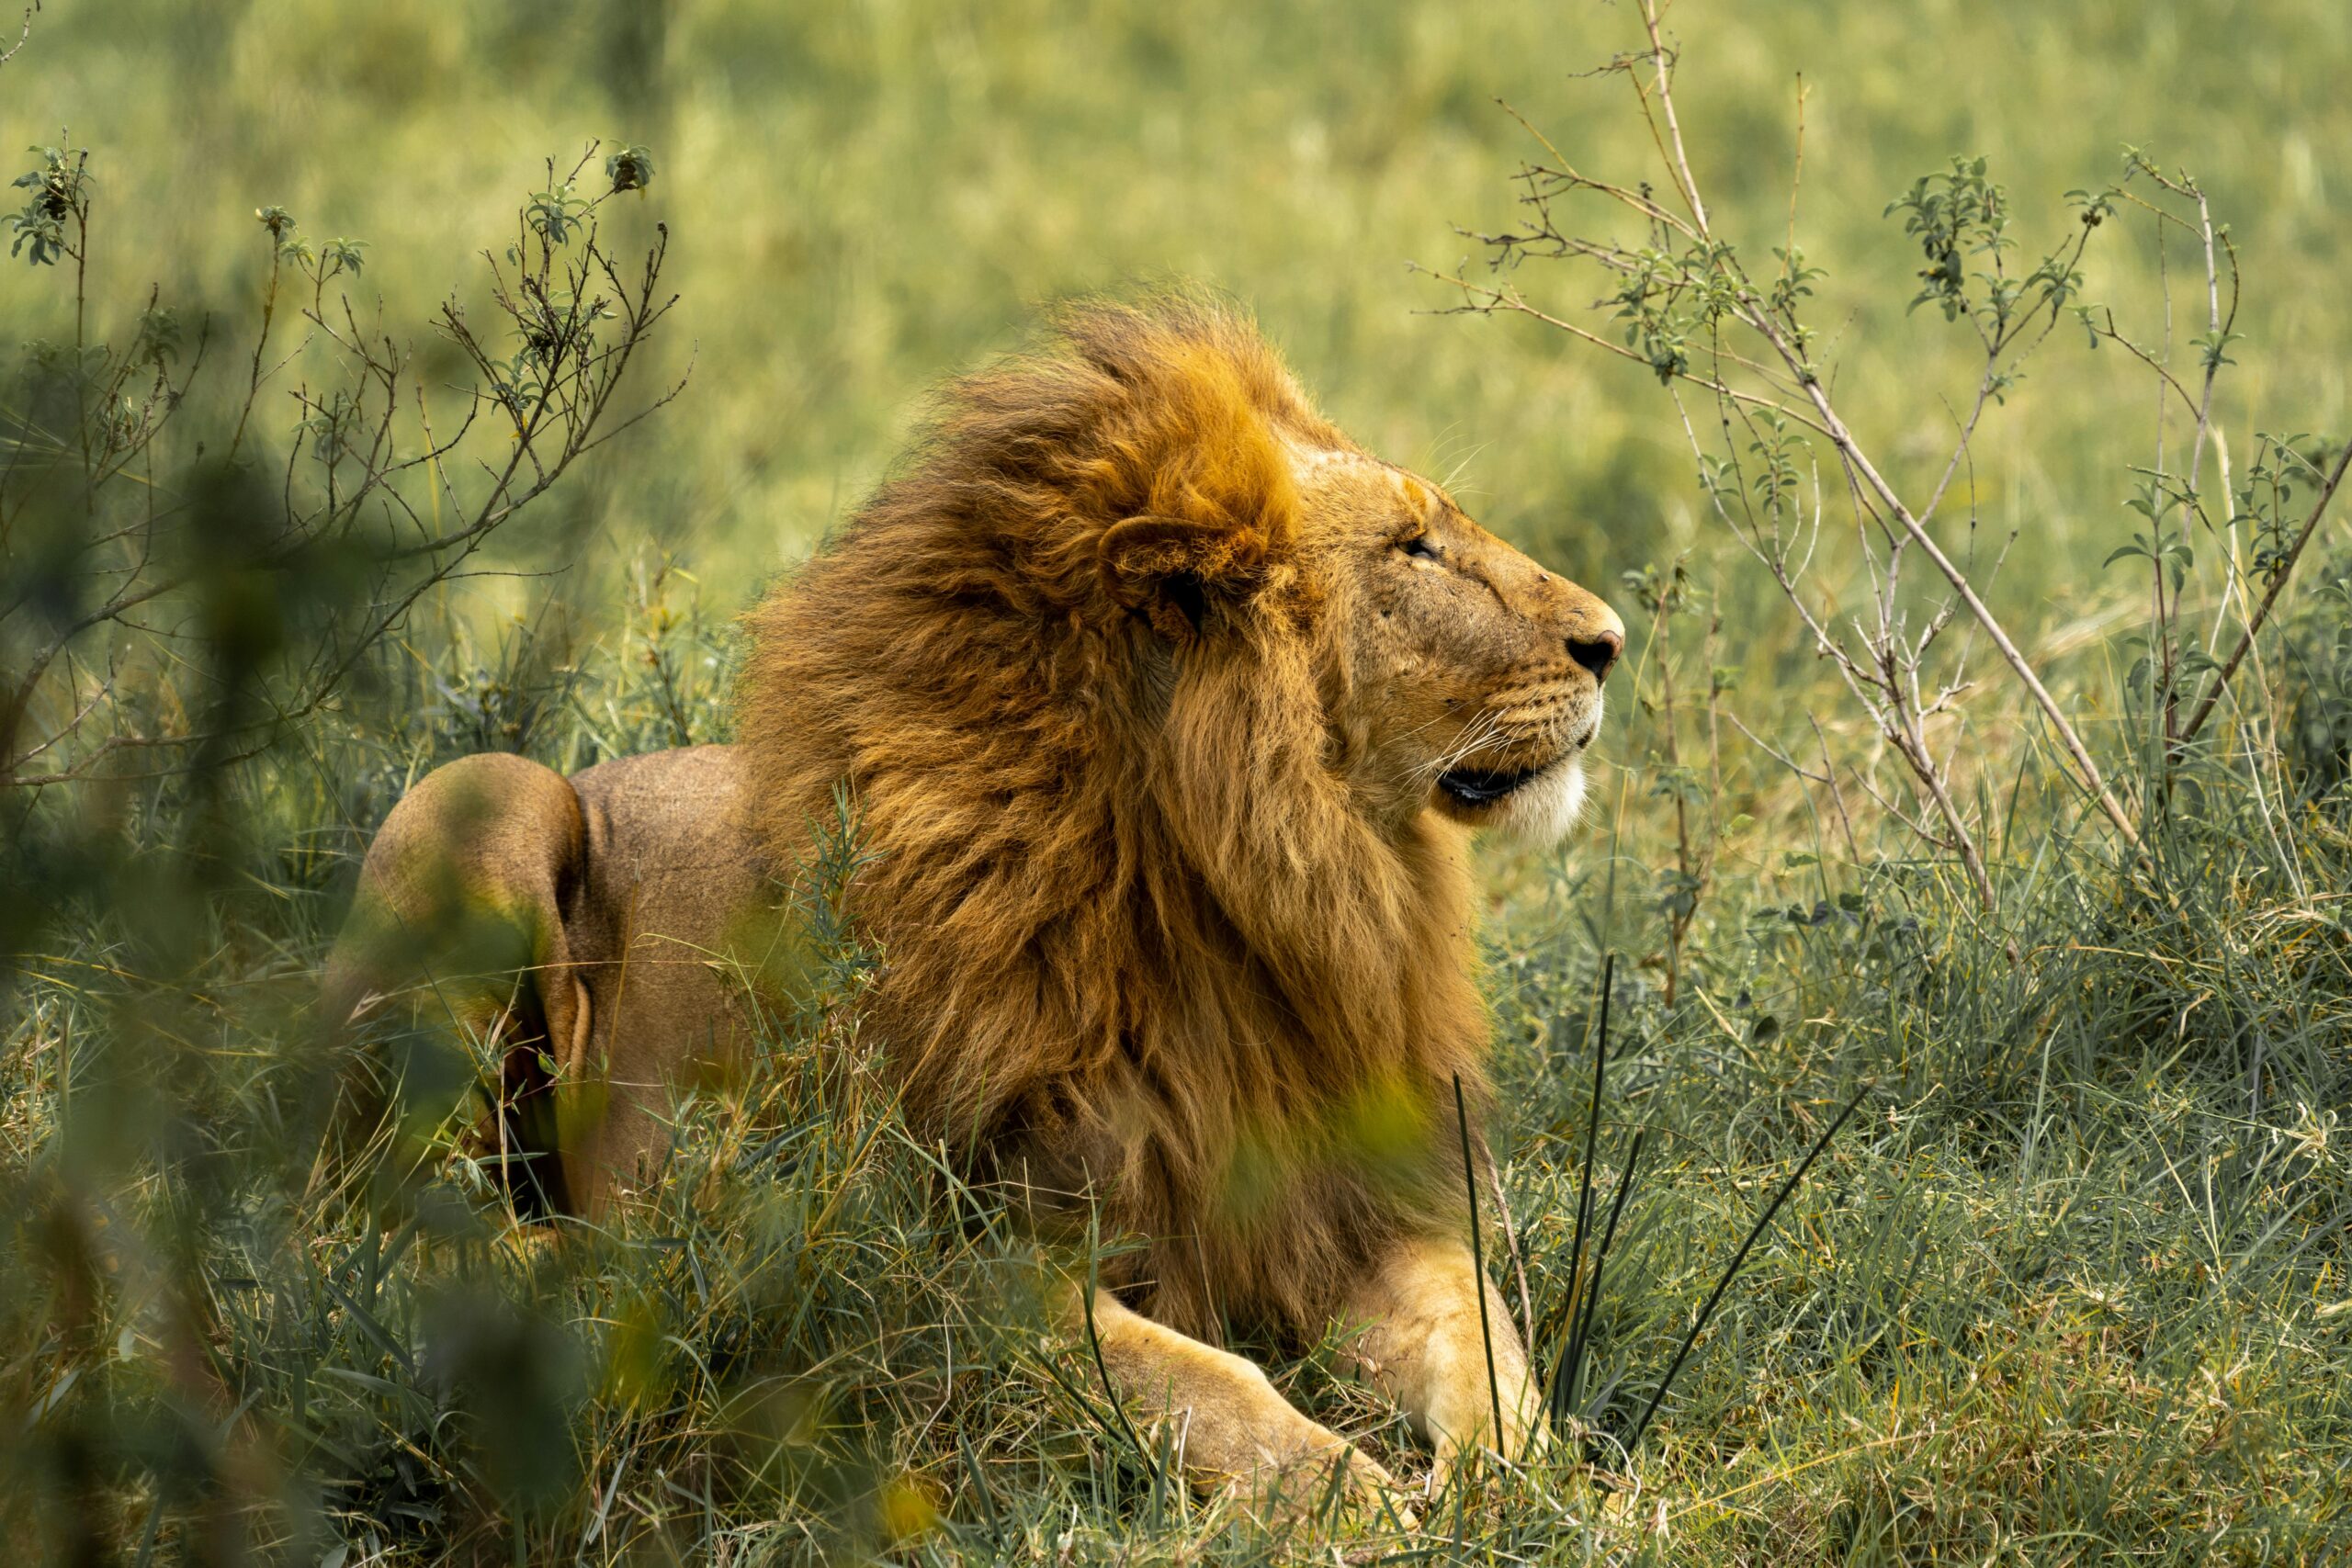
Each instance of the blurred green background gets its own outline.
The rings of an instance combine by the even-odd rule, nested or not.
[[[670,222],[680,303],[662,367],[695,367],[684,401],[616,450],[500,543],[512,564],[616,561],[648,540],[673,549],[727,613],[844,515],[892,459],[928,385],[1017,339],[1040,303],[1080,292],[1199,278],[1250,306],[1341,422],[1387,456],[1454,477],[1475,513],[1598,587],[1671,545],[1717,543],[1694,523],[1692,466],[1669,405],[1638,367],[1609,364],[1527,322],[1436,316],[1449,291],[1407,265],[1483,265],[1468,229],[1511,222],[1510,174],[1533,144],[1497,100],[1508,100],[1589,170],[1635,179],[1656,172],[1623,80],[1582,75],[1637,41],[1637,17],[1611,5],[1438,4],[775,4],[741,0],[220,1],[64,0],[0,84],[9,136],[92,146],[102,185],[99,329],[119,329],[150,282],[248,331],[266,254],[253,209],[282,203],[311,235],[363,238],[390,325],[415,334],[442,294],[476,286],[476,251],[506,243],[515,195],[594,136],[650,145],[660,176],[620,223]],[[2338,69],[2352,53],[2352,8],[2320,0],[2203,6],[2111,0],[2001,4],[1750,3],[1668,13],[1691,58],[1681,86],[1690,147],[1724,230],[1759,257],[1787,229],[1799,73],[1808,82],[1799,242],[1818,266],[1841,405],[1869,445],[1897,463],[1939,461],[1973,379],[1962,338],[1931,312],[1898,314],[1916,260],[1883,205],[1951,152],[1984,152],[2011,189],[2028,254],[2066,231],[2063,192],[2116,178],[2127,141],[2201,178],[2245,257],[2247,337],[2219,415],[2236,441],[2255,428],[2334,429],[2343,423],[2348,321],[2336,286],[2352,123]],[[2066,329],[1978,448],[1984,519],[2025,533],[2002,601],[2029,622],[2098,607],[2130,477],[2154,431],[2150,378]],[[2147,223],[2128,221],[2092,248],[2088,289],[2144,342],[2162,339],[2159,260]],[[69,302],[57,276],[16,268],[0,298],[0,338],[57,333]],[[1569,311],[1590,303],[1531,271],[1528,290]],[[483,591],[524,602],[547,587],[536,579]]]

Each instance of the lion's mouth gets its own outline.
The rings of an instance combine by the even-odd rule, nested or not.
[[[1438,786],[1456,803],[1466,807],[1482,807],[1501,801],[1541,776],[1556,763],[1557,759],[1539,765],[1521,770],[1495,770],[1458,768],[1439,775]]]

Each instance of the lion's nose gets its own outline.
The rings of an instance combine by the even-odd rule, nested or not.
[[[1623,641],[1623,633],[1612,628],[1602,628],[1589,635],[1570,637],[1567,640],[1567,651],[1574,661],[1590,672],[1598,682],[1604,680],[1622,651]]]

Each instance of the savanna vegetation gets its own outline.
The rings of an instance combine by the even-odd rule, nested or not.
[[[893,1560],[1691,1562],[2321,1562],[2352,1548],[2352,534],[2329,502],[2352,434],[2340,268],[2352,13],[2319,0],[2033,5],[1382,5],[379,4],[50,0],[1,37],[0,130],[22,153],[0,310],[0,1524],[14,1560],[82,1562]],[[363,1159],[333,1149],[316,978],[368,834],[410,782],[458,754],[509,748],[561,767],[728,733],[735,615],[851,510],[905,440],[925,385],[1017,340],[1041,301],[1182,277],[1245,300],[1338,420],[1376,449],[1445,478],[1480,520],[1615,602],[1631,628],[1587,827],[1562,852],[1486,852],[1498,1083],[1486,1254],[1555,1380],[1553,1449],[1492,1462],[1430,1501],[1419,1529],[1279,1537],[1169,1481],[1168,1441],[1109,1407],[1085,1351],[1043,1333],[1017,1229],[901,1128],[858,1025],[854,804],[794,886],[807,971],[751,1079],[681,1108],[676,1177],[655,1201],[552,1245],[517,1224],[464,1103],[483,1043],[430,1030],[401,1041],[409,1114]],[[1270,1347],[1284,1393],[1416,1477],[1421,1450],[1314,1348]]]

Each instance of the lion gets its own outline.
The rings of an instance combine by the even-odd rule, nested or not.
[[[950,385],[911,455],[820,553],[752,611],[735,741],[605,762],[568,779],[514,755],[469,757],[431,773],[390,812],[365,860],[354,919],[330,963],[327,1009],[342,1018],[401,986],[402,942],[457,898],[505,912],[529,937],[520,973],[440,993],[508,1043],[508,1098],[526,1111],[498,1132],[542,1158],[536,1193],[548,1209],[593,1215],[661,1173],[668,1096],[741,1053],[748,1004],[725,977],[744,924],[848,793],[861,829],[851,910],[881,963],[864,1009],[910,1122],[1046,1232],[1089,1224],[1137,1239],[1063,1299],[1125,1402],[1178,1423],[1187,1473],[1261,1500],[1324,1482],[1374,1500],[1396,1484],[1376,1461],[1286,1402],[1254,1363],[1220,1347],[1228,1325],[1313,1343],[1338,1324],[1347,1368],[1396,1403],[1433,1446],[1436,1476],[1486,1447],[1517,1457],[1541,1439],[1539,1390],[1501,1297],[1474,1264],[1457,1092],[1477,1115],[1488,1099],[1467,839],[1483,829],[1550,843],[1574,824],[1624,627],[1608,604],[1481,529],[1438,484],[1371,455],[1323,417],[1255,328],[1228,307],[1185,299],[1067,310],[1041,345]]]

